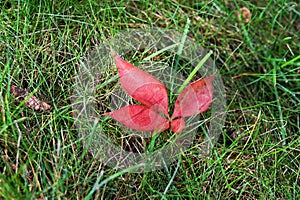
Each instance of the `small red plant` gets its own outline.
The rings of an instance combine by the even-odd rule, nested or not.
[[[212,100],[212,84],[215,74],[211,75],[210,77],[198,80],[188,85],[179,95],[175,103],[174,111],[171,117],[169,116],[168,109],[168,97],[166,88],[161,82],[149,74],[122,59],[114,52],[112,52],[118,69],[118,73],[120,78],[121,85],[128,94],[134,99],[141,103],[141,104],[128,105],[114,111],[103,114],[108,115],[129,128],[140,131],[154,131],[154,133],[159,133],[171,128],[172,131],[179,134],[185,127],[184,117],[187,117],[204,112],[209,108]]]

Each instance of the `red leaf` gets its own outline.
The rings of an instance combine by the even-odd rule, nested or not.
[[[186,117],[201,113],[207,110],[209,107],[211,103],[213,90],[212,89],[212,82],[214,78],[215,74],[214,74],[207,78],[201,79],[200,79],[192,83],[185,88],[179,95],[175,103],[174,113],[173,111],[172,119],[174,119],[178,117]]]
[[[171,128],[174,133],[178,133],[182,132],[182,131],[185,127],[185,122],[183,118],[178,118],[171,121]]]
[[[127,127],[135,130],[142,131],[155,131],[155,133],[158,133],[163,131],[169,128],[169,124],[168,120],[163,117],[156,112],[146,107],[141,105],[135,104],[136,105],[131,105],[125,106],[118,110],[109,113],[105,113],[104,115],[108,115],[114,119],[118,121]]]
[[[103,114],[109,116],[123,124],[129,128],[140,131],[155,131],[156,134],[169,128],[170,124],[173,132],[180,133],[185,127],[185,122],[183,117],[186,117],[206,111],[210,106],[212,99],[212,84],[215,74],[214,74],[207,78],[198,80],[192,83],[181,92],[176,101],[174,111],[171,119],[169,119],[168,108],[168,98],[167,91],[164,85],[154,77],[140,69],[122,59],[114,52],[113,53],[117,66],[121,84],[125,91],[136,100],[143,104],[143,105],[134,104],[123,107],[121,109],[108,113]]]
[[[168,113],[168,98],[167,91],[164,85],[154,77],[140,69],[122,59],[114,52],[113,53],[114,57],[117,65],[120,78],[120,81],[122,86],[128,94],[151,110],[163,113],[165,116],[169,116]]]

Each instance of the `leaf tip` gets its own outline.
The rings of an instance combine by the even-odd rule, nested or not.
[[[103,114],[100,115],[103,116],[110,116],[111,112],[107,112]]]
[[[171,128],[174,133],[178,134],[178,133],[182,132],[185,127],[185,120],[182,118],[177,118],[179,119],[175,119],[171,121]]]
[[[118,54],[112,49],[110,50],[112,55],[114,56],[114,57]]]

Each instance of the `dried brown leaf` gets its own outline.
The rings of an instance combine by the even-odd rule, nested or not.
[[[250,21],[251,17],[251,13],[249,9],[245,7],[242,7],[238,13],[237,16],[239,21],[242,21],[246,24]]]
[[[14,85],[11,85],[10,90],[11,94],[18,100],[16,101],[21,101],[27,98],[27,101],[25,103],[28,107],[33,109],[37,111],[46,111],[51,109],[51,105],[50,105],[43,101],[41,101],[36,97],[32,95],[28,99],[28,95],[29,96],[28,92],[26,92],[26,90],[20,88]]]

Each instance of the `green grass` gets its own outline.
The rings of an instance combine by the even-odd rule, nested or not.
[[[128,199],[300,199],[300,94],[299,29],[300,13],[299,5],[292,1],[276,0],[266,2],[260,1],[187,1],[179,4],[172,0],[161,1],[94,1],[90,0],[76,1],[39,1],[35,0],[11,1],[5,0],[0,3],[0,136],[0,197],[6,199],[43,198],[55,198],[81,199],[85,198]],[[190,19],[187,35],[205,48],[213,50],[226,89],[227,109],[227,116],[224,128],[219,140],[208,157],[199,157],[201,132],[199,132],[192,146],[186,152],[182,153],[178,161],[159,170],[145,173],[129,173],[130,169],[118,171],[106,166],[84,148],[83,140],[75,126],[70,98],[75,78],[75,73],[82,58],[88,56],[95,46],[126,29],[146,27],[160,27],[174,29],[182,32],[186,30],[187,17]],[[53,106],[53,110],[45,112],[37,112],[21,104],[14,104],[14,98],[8,90],[10,84],[14,84],[25,89]],[[252,14],[252,18],[248,24],[239,23],[235,13],[242,7],[248,7]],[[114,79],[111,84],[103,85],[100,89],[99,99],[103,102],[103,108],[107,109],[108,102],[107,95],[112,92]],[[114,125],[114,120],[106,120],[107,131],[113,132],[116,142],[119,131]],[[112,72],[108,72],[100,83],[112,77]],[[233,78],[244,73],[240,78]]]

